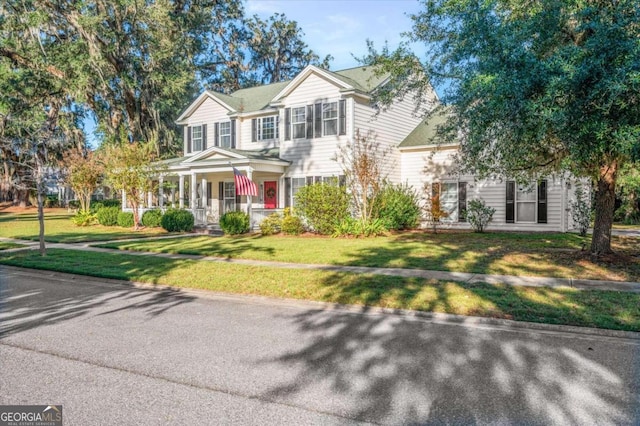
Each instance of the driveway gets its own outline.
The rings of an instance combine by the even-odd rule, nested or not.
[[[640,424],[640,335],[634,332],[617,338],[588,331],[577,333],[522,327],[507,322],[494,325],[471,319],[431,319],[409,315],[330,307],[321,304],[136,287],[84,277],[0,267],[0,404],[62,404],[66,425],[99,424],[327,424],[379,423],[480,424]]]

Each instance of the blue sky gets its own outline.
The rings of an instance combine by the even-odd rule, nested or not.
[[[381,48],[386,41],[393,50],[402,40],[401,33],[411,30],[412,24],[409,14],[418,12],[421,6],[418,0],[246,0],[245,5],[245,12],[247,16],[257,15],[264,19],[275,13],[284,13],[288,19],[296,21],[304,33],[304,40],[312,50],[322,58],[329,54],[335,57],[330,65],[333,71],[357,66],[358,62],[353,57],[362,57],[367,53],[366,39],[373,41],[376,48]],[[90,145],[95,147],[97,143],[94,135],[95,123],[90,117],[84,121],[85,129]],[[412,46],[418,54],[421,46]]]
[[[411,29],[412,21],[408,15],[420,11],[420,3],[416,0],[322,0],[318,1],[306,0],[248,0],[245,5],[246,14],[250,16],[256,14],[264,19],[277,12],[286,14],[288,19],[296,21],[305,34],[304,39],[311,49],[323,58],[329,53],[335,58],[331,63],[331,69],[336,70],[358,66],[357,61],[351,56],[362,57],[367,53],[366,40],[371,39],[377,48],[381,48],[387,40],[390,47],[395,48],[401,40],[401,33]]]

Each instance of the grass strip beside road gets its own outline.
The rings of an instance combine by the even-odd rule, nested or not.
[[[166,231],[161,228],[148,228],[135,232],[131,229],[115,226],[111,227],[99,225],[94,225],[83,227],[74,225],[71,220],[73,214],[69,213],[64,209],[51,209],[45,215],[45,238],[46,242],[71,243],[102,241],[108,241],[133,238],[141,238],[166,234]],[[39,237],[39,224],[36,211],[25,213],[0,213],[0,237],[37,241]]]
[[[436,234],[421,232],[414,232],[375,238],[349,239],[308,236],[288,236],[278,235],[265,237],[258,235],[215,237],[208,236],[144,241],[118,242],[107,243],[99,246],[124,250],[202,255],[218,257],[288,262],[377,267],[388,267],[506,275],[555,277],[621,281],[640,281],[640,240],[632,237],[614,237],[613,244],[616,256],[609,259],[595,260],[581,247],[588,246],[590,237],[583,238],[575,234],[547,233],[495,233],[445,232]]]
[[[219,292],[299,299],[336,303],[373,306],[509,319],[523,321],[593,327],[640,332],[640,294],[624,293],[609,291],[583,291],[567,288],[558,289],[493,285],[484,283],[474,284],[364,274],[338,273],[315,270],[292,270],[211,262],[128,255],[124,253],[101,253],[56,249],[49,249],[45,258],[32,251],[0,253],[0,263],[10,265],[178,287],[210,290]]]

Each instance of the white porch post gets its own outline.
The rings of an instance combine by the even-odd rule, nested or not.
[[[184,181],[185,176],[180,174],[179,179],[179,207],[180,209],[184,208]]]
[[[175,208],[175,183],[172,183],[171,190],[171,207],[174,208]]]
[[[201,182],[202,200],[203,208],[204,206],[206,212],[208,207],[207,190],[207,179],[202,177]],[[205,216],[206,218],[206,214],[205,212]]]
[[[250,221],[250,227],[254,226],[253,225],[252,220],[252,197],[251,195],[247,195],[247,213],[249,217]],[[247,178],[252,181],[252,173],[253,169],[251,167],[247,167]]]
[[[159,195],[158,202],[158,206],[161,208],[163,208],[164,204],[164,199],[163,178],[161,175],[159,178],[159,190],[158,197]]]
[[[153,195],[152,191],[148,191],[147,196],[147,208],[152,208],[153,206]]]
[[[121,195],[121,200],[122,204],[121,208],[124,212],[124,208],[125,210],[127,203],[126,205],[127,200],[125,191],[123,189]]]
[[[196,174],[194,171],[191,175],[191,180],[190,184],[191,186],[190,191],[191,195],[190,198],[190,205],[191,209],[195,210],[197,206],[197,183]]]

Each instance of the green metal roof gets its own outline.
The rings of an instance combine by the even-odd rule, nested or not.
[[[435,139],[439,127],[445,124],[447,120],[452,114],[451,109],[440,105],[426,120],[423,120],[399,145],[400,148],[432,145],[436,143]]]

